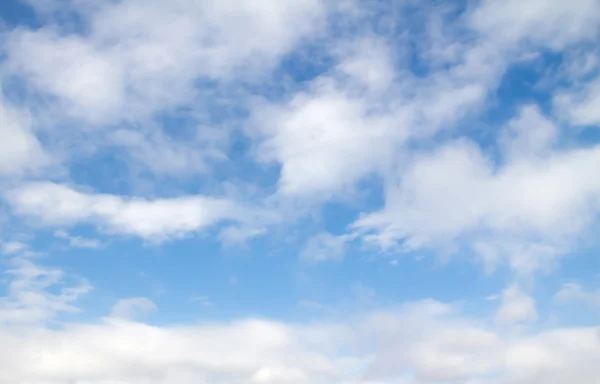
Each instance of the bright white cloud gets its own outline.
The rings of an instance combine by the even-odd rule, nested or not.
[[[305,197],[315,196],[326,199],[343,188],[351,188],[356,181],[367,174],[383,167],[393,139],[389,132],[390,126],[389,118],[376,115],[366,117],[368,105],[360,98],[350,97],[327,80],[315,85],[314,93],[296,96],[287,106],[265,106],[258,108],[255,112],[256,125],[266,136],[258,151],[259,160],[281,162],[282,168],[279,183],[279,190],[283,195]]]
[[[600,113],[597,106],[600,102],[600,77],[590,82],[585,85],[569,91],[564,91],[556,94],[554,99],[555,105],[561,114],[565,117],[572,123],[576,125],[590,125],[595,126],[600,125]]]
[[[11,277],[5,296],[0,297],[0,328],[6,324],[11,325],[30,324],[49,321],[62,312],[77,312],[78,308],[72,305],[74,301],[91,290],[91,285],[85,280],[81,281],[76,284],[65,287],[64,274],[60,269],[44,267],[26,258],[16,257],[9,261],[13,268],[6,271]],[[50,288],[55,289],[60,285],[64,285],[57,292],[50,292]]]
[[[76,299],[92,290],[89,282],[70,283],[62,269],[46,268],[21,253],[26,247],[18,242],[2,242],[2,252],[11,258],[6,295],[0,301],[0,382],[10,384],[196,384],[201,383],[484,384],[596,384],[600,375],[600,328],[535,329],[545,316],[523,284],[536,272],[553,270],[561,257],[576,250],[595,227],[600,210],[600,147],[595,143],[563,143],[563,129],[600,123],[597,54],[585,47],[597,44],[600,22],[600,3],[595,0],[472,1],[457,18],[452,5],[423,8],[406,17],[393,14],[420,2],[395,2],[381,19],[377,7],[353,1],[189,0],[53,1],[31,0],[48,24],[37,29],[20,26],[2,35],[1,80],[22,82],[23,90],[3,99],[0,108],[0,190],[13,216],[34,228],[90,225],[105,235],[131,235],[153,242],[176,239],[222,225],[218,239],[237,244],[251,237],[279,231],[309,213],[317,217],[322,203],[332,199],[353,204],[371,176],[384,188],[385,205],[375,212],[370,204],[352,205],[364,211],[345,235],[321,233],[308,240],[300,258],[311,261],[342,260],[348,243],[359,237],[386,249],[410,252],[432,249],[446,255],[458,250],[478,254],[489,271],[505,262],[517,276],[514,283],[497,296],[499,307],[489,318],[470,318],[453,305],[427,300],[335,318],[341,312],[315,301],[301,301],[299,306],[325,311],[330,321],[288,322],[254,318],[176,326],[143,324],[131,318],[158,309],[147,297],[119,299],[105,319],[64,323],[67,314],[77,312]],[[556,77],[567,80],[564,88],[549,95],[553,101],[549,112],[521,104],[500,132],[487,132],[478,144],[470,137],[507,71],[513,63],[530,64],[549,49],[566,57]],[[69,160],[81,153],[100,153],[106,148],[119,162],[124,154],[130,173],[166,182],[145,195],[166,191],[171,197],[140,197],[92,192],[101,186],[74,187],[49,181],[22,181],[58,157],[69,171]],[[331,66],[306,82],[289,83],[282,58],[307,42],[323,47]],[[556,303],[598,304],[598,293],[569,282],[555,296]],[[261,171],[254,162],[279,166],[273,190],[238,184],[237,176],[263,183]],[[74,247],[97,247],[102,243],[58,230],[54,234]],[[355,285],[358,307],[376,307],[373,289]],[[60,22],[65,13],[74,12],[86,33],[75,33]],[[251,288],[253,276],[238,270],[244,281],[236,290]],[[181,115],[190,122],[167,124],[160,120]],[[202,295],[191,300],[207,307],[212,302]],[[80,183],[76,169],[62,179]],[[243,144],[233,139],[244,128]],[[212,106],[226,104],[227,114]],[[181,194],[184,184],[195,194]],[[218,162],[225,170],[210,169]]]
[[[159,241],[172,237],[180,237],[192,232],[201,230],[220,221],[227,220],[239,221],[250,218],[250,212],[226,200],[200,196],[186,196],[177,198],[148,200],[139,198],[124,198],[119,196],[81,192],[62,185],[47,182],[28,184],[8,192],[6,197],[17,215],[34,218],[40,224],[59,226],[81,223],[94,223],[100,231],[138,236],[151,241]]]
[[[148,1],[129,0],[96,2],[70,1],[65,3],[32,1],[45,23],[43,28],[16,27],[4,34],[2,49],[7,58],[2,64],[2,77],[8,82],[18,79],[26,89],[17,104],[31,111],[32,124],[49,138],[48,151],[64,162],[80,157],[85,158],[107,147],[129,159],[130,166],[162,175],[186,176],[210,171],[210,162],[226,160],[227,122],[212,123],[204,106],[220,98],[227,104],[236,103],[239,95],[229,96],[228,92],[238,87],[240,81],[260,82],[276,67],[282,57],[306,39],[320,36],[325,30],[328,5],[320,0],[307,0],[275,4],[269,1]],[[3,140],[0,146],[0,174],[15,173],[31,168],[45,159],[35,136],[26,127],[17,129],[14,118],[8,117],[3,108],[0,115],[11,121],[1,128],[10,140]],[[182,138],[161,126],[160,117],[182,110],[190,111],[191,128],[175,127],[176,132],[191,130]],[[85,34],[65,29],[63,24],[66,13],[78,19]],[[201,82],[223,84],[223,88],[197,87]],[[210,129],[217,134],[206,137]],[[66,130],[55,128],[68,125]]]
[[[317,0],[301,0],[292,4],[263,1],[174,1],[170,2],[129,0],[118,2],[101,2],[93,6],[80,2],[73,2],[72,10],[78,14],[90,32],[82,36],[64,35],[58,26],[36,30],[18,29],[10,33],[8,46],[9,66],[15,73],[23,76],[41,92],[59,97],[66,113],[93,123],[112,122],[150,115],[170,107],[188,103],[195,96],[194,81],[206,77],[226,80],[239,74],[257,74],[276,64],[279,57],[289,51],[302,38],[320,32],[325,10],[324,4]]]
[[[526,273],[551,267],[564,246],[584,233],[600,211],[600,177],[594,170],[600,162],[600,147],[549,152],[555,128],[534,109],[528,108],[506,127],[505,161],[496,165],[475,144],[464,141],[454,142],[436,149],[431,153],[416,156],[398,175],[399,183],[388,188],[385,208],[379,212],[366,215],[353,224],[361,231],[373,232],[366,237],[388,248],[400,240],[407,249],[446,246],[463,239],[471,242],[487,262],[494,263],[505,256],[515,270]]]
[[[0,364],[0,379],[9,384],[27,381],[59,384],[71,382],[99,384],[109,382],[133,384],[154,383],[252,382],[259,383],[395,383],[397,378],[403,376],[412,383],[438,383],[460,381],[490,384],[564,383],[566,379],[575,378],[582,384],[594,384],[598,373],[597,363],[600,358],[600,340],[597,328],[563,329],[538,333],[530,336],[506,337],[459,315],[451,306],[433,301],[424,301],[406,305],[396,310],[376,312],[338,323],[288,324],[274,321],[249,319],[227,323],[204,324],[192,326],[158,327],[125,320],[109,319],[100,324],[70,326],[61,330],[36,329],[31,333],[0,331],[0,350],[12,352]]]
[[[484,0],[471,14],[470,21],[476,28],[501,44],[533,43],[557,50],[563,49],[566,45],[586,41],[593,41],[597,36],[598,29],[600,25],[600,6],[596,0],[576,0],[569,4],[555,0],[535,0],[529,1],[525,4],[517,0],[502,1]]]
[[[30,123],[30,117],[26,115],[25,111],[19,111],[9,105],[0,94],[0,136],[3,140],[0,140],[0,176],[17,176],[27,171],[32,172],[45,165],[49,164],[50,159],[43,149],[35,135],[31,130]]]

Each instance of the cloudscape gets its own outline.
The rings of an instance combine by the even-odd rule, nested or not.
[[[600,384],[600,40],[600,0],[4,0],[0,6],[0,383],[12,384]]]

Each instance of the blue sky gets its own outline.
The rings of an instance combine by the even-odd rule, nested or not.
[[[13,0],[1,2],[0,77],[0,382],[11,384],[188,384],[195,383],[492,384],[595,384],[600,376],[600,262],[597,235],[600,207],[600,3],[595,0],[369,1],[131,0]]]

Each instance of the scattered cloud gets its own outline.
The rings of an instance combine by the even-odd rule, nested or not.
[[[103,232],[133,235],[152,241],[159,241],[172,237],[180,237],[192,232],[197,231],[223,220],[243,220],[246,213],[243,208],[236,207],[234,203],[226,200],[201,196],[185,196],[177,198],[152,200],[137,198],[125,198],[120,196],[80,192],[67,186],[46,182],[38,182],[24,185],[7,193],[6,197],[17,215],[34,218],[40,224],[57,226],[84,223],[93,223]]]
[[[70,246],[76,248],[87,248],[94,249],[101,248],[103,245],[101,241],[97,239],[90,239],[82,237],[77,236],[73,236],[69,234],[63,230],[58,230],[54,232],[54,236],[60,238],[67,240]]]
[[[335,236],[331,234],[323,232],[309,239],[305,247],[301,252],[300,257],[303,261],[311,262],[334,261],[343,259],[346,248],[348,242],[352,240],[353,236],[345,235]]]
[[[191,298],[190,297],[190,301],[198,304],[204,307],[211,307],[214,305],[213,302],[206,297],[204,296],[195,296]]]
[[[143,297],[137,297],[135,298],[121,299],[115,304],[111,310],[110,317],[113,318],[126,319],[130,319],[134,317],[139,314],[144,313],[156,311],[157,309],[156,305],[151,301],[147,298]]]
[[[537,320],[538,316],[534,299],[522,291],[520,287],[516,285],[512,285],[503,291],[501,298],[501,304],[496,314],[496,322],[503,326],[507,326],[523,324],[527,324]]]
[[[568,327],[552,326],[546,305],[598,306],[600,293],[577,279],[565,284],[552,297],[532,289],[540,273],[560,273],[563,257],[584,264],[583,247],[596,248],[600,211],[600,146],[596,135],[600,112],[600,3],[596,0],[479,0],[460,4],[449,2],[295,0],[50,1],[25,0],[34,15],[29,21],[6,11],[0,38],[0,210],[2,217],[0,325],[0,382],[10,384],[190,384],[194,383],[491,384],[596,384],[600,373],[600,328],[578,326],[586,320],[574,314]],[[213,308],[218,320],[191,324],[145,323],[137,318],[159,310],[139,289],[150,280],[115,281],[105,271],[116,267],[160,279],[162,299],[176,298],[193,278],[195,292],[211,292],[210,297],[193,297],[173,315],[185,315],[192,302]],[[475,261],[485,273],[485,292],[502,292],[466,303],[464,286],[452,282],[472,277],[467,267],[435,274],[422,263],[413,271],[407,263],[430,255],[445,260]],[[48,233],[73,248],[99,249],[90,268],[47,248]],[[245,245],[252,257],[217,260],[213,240],[226,245]],[[296,260],[263,257],[276,247],[315,265],[302,276],[309,284],[299,284]],[[344,258],[351,247],[354,254],[394,253],[383,263],[371,256],[368,265]],[[205,285],[212,279],[235,287],[243,269],[243,286],[219,292]],[[289,304],[306,310],[307,320],[293,319]],[[114,236],[124,237],[111,254],[103,245]],[[418,299],[424,287],[446,299]],[[230,306],[220,297],[234,293],[242,305]],[[123,297],[110,308],[104,308],[107,289],[110,297]],[[395,291],[385,307],[376,293]],[[242,309],[257,315],[226,318]],[[86,267],[90,281],[73,277]],[[321,303],[343,302],[341,311]],[[59,267],[42,266],[44,261],[65,263]],[[191,261],[200,248],[207,257]],[[43,257],[32,257],[34,249],[43,249]],[[99,309],[109,316],[92,318]]]
[[[585,290],[580,284],[571,282],[563,284],[560,290],[555,294],[554,299],[558,302],[564,304],[572,302],[581,302],[586,303],[593,306],[600,306],[600,290],[598,289],[594,291],[592,290]]]
[[[83,280],[65,287],[64,274],[62,270],[53,268],[47,268],[38,264],[27,258],[17,256],[9,260],[12,268],[6,271],[11,278],[7,287],[7,293],[0,298],[0,327],[8,325],[17,325],[43,323],[52,320],[61,313],[74,313],[80,310],[71,304],[81,296],[87,294],[92,288],[88,281]]]
[[[2,253],[10,255],[26,250],[28,247],[28,245],[19,241],[10,241],[8,242],[2,242],[1,245]]]
[[[517,384],[529,382],[560,383],[575,377],[582,384],[592,384],[598,375],[596,363],[600,357],[600,341],[597,328],[562,329],[513,338],[503,336],[460,315],[451,306],[430,300],[405,305],[399,309],[369,313],[338,323],[289,324],[267,320],[247,319],[223,324],[211,323],[188,326],[158,327],[114,318],[98,324],[72,326],[63,330],[40,330],[34,335],[1,332],[1,348],[10,348],[9,359],[2,361],[2,378],[8,383],[40,380],[63,382],[84,379],[94,384],[108,381],[134,383],[189,383],[207,380],[215,383],[236,381],[269,383],[386,382],[403,375],[413,383],[460,381]],[[35,346],[39,359],[28,359],[28,351]]]
[[[504,259],[517,272],[525,274],[553,267],[559,256],[576,245],[576,240],[585,233],[600,212],[600,180],[590,168],[600,161],[600,149],[596,147],[548,152],[556,128],[534,108],[525,108],[505,129],[503,145],[505,160],[497,165],[475,143],[463,140],[448,143],[429,153],[417,154],[402,171],[398,182],[387,189],[385,208],[378,212],[367,214],[354,223],[354,228],[365,234],[365,239],[387,248],[401,242],[405,250],[444,247],[463,241],[470,242],[486,264],[493,265]]]

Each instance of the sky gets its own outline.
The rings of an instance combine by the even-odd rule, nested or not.
[[[0,11],[0,383],[13,384],[594,384],[600,383],[600,28],[599,0],[281,0],[3,0]]]

